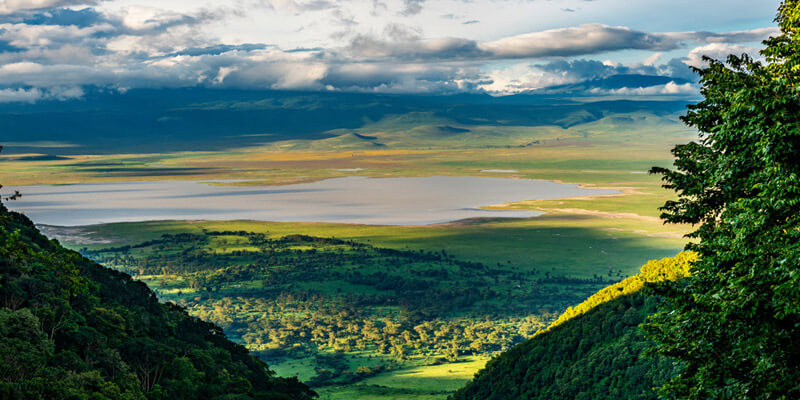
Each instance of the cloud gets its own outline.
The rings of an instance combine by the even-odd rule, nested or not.
[[[443,63],[407,63],[403,64],[393,63],[355,63],[351,64],[332,65],[321,82],[326,88],[341,91],[375,92],[392,93],[436,93],[440,94],[479,91],[479,85],[485,82],[486,78],[477,67]]]
[[[659,52],[658,52],[651,55],[641,62],[645,65],[653,65],[657,64],[660,59],[662,58],[663,54]]]
[[[409,16],[415,15],[420,13],[426,0],[403,0],[404,7],[402,11],[400,12],[402,15]]]
[[[209,40],[196,30],[196,26],[220,17],[227,11],[201,9],[191,14],[171,12],[153,8],[137,7],[128,7],[113,13],[101,13],[88,9],[75,11],[63,9],[31,14],[16,22],[0,23],[0,42],[11,51],[0,51],[0,64],[28,61],[44,64],[79,64],[83,65],[100,64],[108,65],[115,63],[121,66],[152,57],[162,56],[178,50],[209,46]]]
[[[509,94],[596,79],[604,78],[613,75],[635,73],[652,73],[653,71],[634,70],[622,65],[617,65],[596,60],[588,60],[583,59],[574,61],[559,60],[543,64],[518,63],[509,67],[494,69],[487,73],[490,83],[485,84],[481,87],[488,92],[498,94]]]
[[[170,56],[186,55],[190,56],[213,55],[218,55],[231,52],[249,52],[257,50],[262,50],[273,46],[269,46],[264,44],[252,44],[226,45],[219,44],[210,46],[187,48],[179,50],[170,54]],[[287,53],[305,51],[308,49],[296,49],[287,51]]]
[[[488,92],[499,94],[511,94],[565,83],[573,80],[566,77],[553,74],[525,63],[520,63],[509,67],[495,69],[488,71],[488,81],[481,87]]]
[[[213,87],[388,92],[445,93],[481,91],[503,94],[629,73],[656,74],[680,77],[691,74],[686,65],[699,65],[700,54],[751,51],[747,44],[775,33],[775,29],[728,32],[681,32],[651,33],[626,27],[592,24],[534,32],[483,42],[461,37],[428,38],[415,27],[391,22],[375,35],[371,21],[359,24],[355,17],[363,17],[338,2],[323,0],[243,0],[235,7],[203,8],[179,12],[152,7],[84,8],[102,0],[11,0],[0,4],[0,62],[0,101],[29,101],[80,97],[83,85],[110,88],[207,86]],[[206,33],[206,25],[243,13],[246,4],[291,13],[319,12],[318,20],[342,26],[342,45],[323,48],[313,41],[310,48],[285,49],[266,43],[225,42]],[[655,53],[638,65],[623,65],[595,60],[560,60],[608,53],[623,50],[642,50]],[[427,4],[424,0],[402,0],[390,10],[410,17],[419,14]],[[684,48],[688,55],[660,65],[660,53]],[[365,1],[374,14],[389,11],[386,0]],[[467,24],[479,23],[462,15],[446,14],[440,17]],[[675,89],[664,84],[663,95]]]
[[[18,102],[31,103],[45,99],[55,99],[62,100],[83,97],[83,90],[77,87],[54,87],[49,90],[45,90],[37,88],[23,89],[25,88],[9,89],[0,89],[0,103]]]
[[[563,57],[586,55],[623,50],[652,50],[659,51],[675,49],[679,47],[679,41],[664,35],[652,34],[623,27],[615,27],[599,24],[588,24],[576,27],[555,29],[519,35],[501,39],[493,42],[482,43],[479,48],[489,54],[494,58],[503,58],[507,59],[520,58]]]
[[[382,14],[388,10],[388,6],[384,1],[380,0],[372,0],[372,6],[371,15],[376,16],[378,16]]]
[[[691,83],[677,84],[673,81],[666,84],[646,87],[638,87],[632,88],[626,87],[615,89],[607,89],[593,88],[588,92],[595,95],[635,96],[649,96],[672,95],[699,95],[699,91],[698,87]]]
[[[404,60],[499,60],[535,58],[574,57],[628,50],[644,50],[658,52],[674,50],[685,47],[688,42],[701,42],[707,39],[713,43],[719,43],[726,38],[732,41],[748,41],[761,40],[776,32],[772,29],[762,29],[724,33],[697,32],[675,33],[650,33],[625,27],[618,27],[599,24],[587,24],[581,26],[548,30],[513,36],[489,42],[479,42],[468,39],[448,37],[431,39],[423,39],[420,34],[401,38],[367,34],[359,34],[352,38],[347,50],[351,56],[371,58],[380,57]]]
[[[76,10],[65,8],[59,8],[25,15],[17,18],[17,22],[21,22],[28,25],[55,25],[68,26],[70,25],[85,28],[101,23],[109,22],[105,16],[92,8],[87,8]]]
[[[340,9],[333,9],[332,15],[337,24],[344,26],[348,28],[358,25],[358,23],[353,15],[346,14]]]
[[[67,45],[76,45],[90,41],[113,30],[112,26],[103,24],[86,27],[51,25],[4,24],[0,24],[0,40],[4,40],[11,45],[21,49],[28,50],[40,48],[50,48]]]
[[[42,94],[40,89],[35,88],[26,90],[27,89],[4,89],[0,90],[0,103],[17,102],[22,102],[33,103],[42,98]]]
[[[92,0],[3,0],[0,4],[0,15],[7,14],[11,14],[24,11],[42,10],[46,9],[80,5],[95,5],[99,2]]]
[[[387,41],[367,35],[358,35],[352,39],[346,53],[361,58],[395,58],[409,60],[438,60],[455,59],[484,58],[484,54],[478,47],[476,42],[471,40],[458,38],[442,38],[427,40],[416,39]]]
[[[703,60],[704,56],[721,61],[725,61],[730,54],[738,55],[747,54],[757,60],[762,58],[759,53],[761,48],[728,43],[711,43],[696,47],[689,51],[686,57],[673,58],[661,66],[662,73],[677,78],[696,81],[699,77],[691,68],[702,68],[707,66],[707,62]]]
[[[636,63],[627,65],[608,61],[580,59],[571,61],[563,60],[558,60],[542,64],[535,64],[520,62],[507,67],[491,69],[486,74],[487,82],[481,85],[482,89],[490,93],[503,95],[536,90],[540,93],[561,94],[566,93],[585,94],[593,85],[583,83],[592,81],[606,85],[639,85],[630,89],[630,95],[635,94],[635,90],[640,87],[654,87],[659,80],[647,79],[641,79],[637,76],[647,77],[660,76],[664,79],[674,79],[680,85],[685,85],[685,79],[672,75],[672,66],[666,65],[647,65],[643,63]],[[671,86],[662,90],[662,94],[678,94],[669,92]],[[696,81],[695,76],[689,76],[689,80]],[[616,76],[622,79],[607,81]],[[686,64],[680,63],[683,68],[688,71]],[[619,94],[625,94],[626,90],[621,90]]]
[[[195,23],[194,17],[188,15],[175,12],[166,11],[151,7],[133,6],[124,9],[122,13],[118,16],[123,26],[133,31],[151,31],[165,27],[178,24]]]
[[[34,73],[42,71],[44,67],[42,65],[32,62],[19,62],[17,63],[13,63],[7,64],[0,66],[0,76],[20,74]]]
[[[337,8],[336,2],[325,0],[295,1],[297,0],[262,0],[261,4],[268,8],[278,10],[286,10],[293,13],[299,13],[309,11],[317,11]]]
[[[682,32],[670,33],[661,33],[662,36],[671,38],[682,41],[688,41],[712,43],[736,43],[759,42],[764,40],[772,36],[776,36],[780,35],[780,29],[776,27],[764,28],[743,31],[735,31],[723,33],[717,33],[705,31]]]
[[[702,59],[705,56],[718,60],[725,60],[731,54],[739,55],[744,54],[748,54],[758,59],[759,48],[743,46],[738,44],[720,43],[712,43],[703,46],[697,47],[691,50],[686,58],[680,59],[683,63],[689,66],[700,68],[708,64]]]

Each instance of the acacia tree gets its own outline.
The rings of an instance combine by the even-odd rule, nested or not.
[[[656,344],[656,351],[679,360],[683,365],[683,372],[665,386],[662,393],[668,397],[696,399],[800,399],[800,88],[800,0],[787,0],[781,3],[776,21],[780,24],[781,35],[765,41],[764,64],[745,56],[731,56],[724,62],[707,59],[708,67],[699,70],[704,101],[690,107],[683,121],[700,132],[699,140],[675,147],[672,151],[676,158],[674,169],[654,168],[650,172],[664,175],[665,187],[677,191],[678,199],[667,203],[661,208],[665,222],[694,224],[698,228],[689,236],[698,239],[686,247],[702,256],[692,267],[692,276],[662,293],[667,300],[665,309],[652,318],[645,327]]]

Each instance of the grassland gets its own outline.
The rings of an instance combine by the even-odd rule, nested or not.
[[[654,163],[662,164],[671,160],[668,150],[672,145],[687,141],[693,134],[677,122],[675,116],[657,116],[641,112],[628,115],[618,115],[564,129],[557,126],[485,126],[463,125],[425,115],[394,117],[353,130],[328,132],[341,136],[315,141],[287,141],[216,152],[185,152],[161,154],[75,155],[53,158],[41,155],[0,155],[3,167],[0,178],[7,185],[104,181],[180,179],[245,179],[254,184],[266,183],[279,184],[349,175],[383,176],[484,175],[558,180],[591,184],[613,182],[647,182],[647,178],[636,175],[648,170]],[[481,173],[491,169],[517,170],[512,174]]]
[[[165,233],[200,233],[204,230],[225,231],[242,231],[264,233],[274,238],[292,234],[301,234],[352,240],[387,248],[433,251],[444,250],[462,259],[494,264],[500,262],[546,269],[554,273],[582,277],[605,274],[611,271],[620,276],[628,276],[635,273],[644,261],[676,254],[686,241],[680,237],[680,230],[657,222],[647,224],[635,218],[607,218],[602,216],[556,214],[528,219],[482,219],[430,226],[378,226],[316,223],[283,223],[247,221],[177,221],[124,223],[62,229],[45,228],[45,232],[58,237],[69,247],[94,249],[111,246],[121,246],[158,238]],[[650,236],[641,233],[645,228]]]

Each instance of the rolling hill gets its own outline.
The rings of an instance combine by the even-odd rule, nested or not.
[[[437,134],[454,135],[471,125],[516,126],[537,126],[554,125],[566,127],[599,119],[609,114],[648,111],[662,116],[682,110],[686,101],[641,101],[619,100],[584,103],[554,96],[522,95],[495,97],[483,94],[467,94],[448,96],[394,95],[347,93],[324,93],[206,89],[137,89],[119,93],[88,88],[85,98],[65,101],[42,101],[34,104],[0,103],[0,142],[4,142],[7,154],[45,153],[50,157],[68,155],[222,150],[289,140],[319,140],[337,136],[335,130],[352,131],[368,124],[405,115],[428,113],[441,120],[443,128],[435,130]],[[350,137],[355,142],[369,139]]]

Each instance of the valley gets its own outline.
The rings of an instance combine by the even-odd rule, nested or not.
[[[215,2],[119,0],[0,0],[0,400],[617,400],[800,399],[800,61],[800,0],[683,2],[447,0],[220,0]]]
[[[39,225],[44,233],[102,264],[127,273],[153,287],[160,299],[184,306],[190,314],[220,325],[229,336],[265,361],[281,376],[297,376],[326,399],[443,399],[462,386],[494,356],[525,340],[555,320],[564,310],[606,286],[635,274],[646,260],[676,255],[686,242],[687,227],[662,225],[656,208],[671,197],[647,171],[651,166],[669,164],[669,148],[694,134],[675,121],[675,115],[638,111],[627,114],[612,114],[566,125],[516,126],[464,123],[423,112],[389,117],[353,130],[326,132],[327,138],[287,140],[226,150],[156,154],[66,154],[55,160],[5,155],[1,180],[13,188],[28,184],[57,184],[37,187],[17,205],[45,218],[49,200],[59,201],[58,192],[71,193],[70,203],[58,202],[49,215],[79,222],[79,204],[94,220],[75,226]],[[348,217],[347,208],[331,206],[331,183],[365,178],[385,178],[378,198],[359,186],[342,191],[341,204],[374,204],[356,209],[372,219]],[[158,196],[178,201],[175,206],[128,216],[149,221],[96,224],[119,206],[142,210]],[[293,195],[273,217],[242,214],[261,221],[236,219],[237,201],[255,208],[272,209],[268,193]],[[571,192],[556,189],[543,196],[515,189],[512,193],[492,182],[564,182]],[[417,191],[413,206],[433,210],[433,217],[392,219],[411,191]],[[442,181],[435,187],[393,185],[407,178]],[[475,194],[459,194],[459,185],[447,186],[448,179],[474,182]],[[473,218],[445,210],[482,205]],[[305,191],[320,189],[325,202],[316,206]],[[265,194],[264,202],[236,194]],[[438,206],[420,206],[431,198]]]
[[[476,373],[490,357],[531,336],[554,320],[563,310],[604,287],[636,272],[641,259],[655,254],[672,255],[680,241],[644,245],[618,234],[592,238],[590,229],[530,227],[508,235],[508,221],[485,222],[473,227],[401,227],[306,224],[304,231],[327,234],[338,239],[299,235],[293,224],[209,221],[120,224],[83,228],[81,235],[86,239],[114,237],[114,243],[83,245],[81,253],[107,266],[129,273],[152,287],[163,301],[173,301],[187,308],[190,314],[221,325],[229,336],[269,363],[280,375],[297,376],[327,398],[372,398],[376,393],[417,398],[442,399]],[[363,233],[371,228],[385,236],[392,235],[394,243],[412,243],[413,234],[421,235],[415,244],[396,248],[378,247],[372,244],[391,245],[392,240],[348,238],[345,229]],[[500,262],[493,250],[517,248],[512,260]],[[457,243],[494,262],[475,262]],[[425,240],[439,229],[452,232],[437,242]],[[475,238],[465,244],[463,238],[467,229]],[[59,235],[59,228],[47,228],[48,235]],[[508,247],[508,240],[520,240],[518,247]]]

